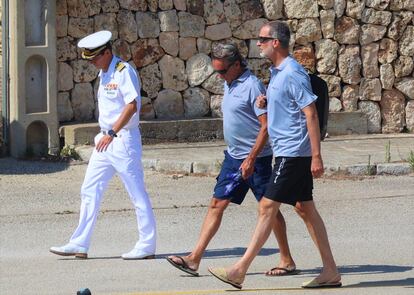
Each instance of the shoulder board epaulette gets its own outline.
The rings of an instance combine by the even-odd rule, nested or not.
[[[126,67],[124,63],[120,61],[116,64],[116,70],[120,72]]]

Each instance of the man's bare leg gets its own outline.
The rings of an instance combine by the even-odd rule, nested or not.
[[[259,214],[257,224],[253,235],[249,245],[247,249],[242,258],[233,265],[227,268],[226,267],[226,271],[228,279],[241,284],[243,282],[248,269],[253,260],[257,255],[267,240],[269,236],[273,226],[276,214],[279,211],[280,203],[271,200],[263,197],[259,203]]]
[[[221,200],[213,197],[211,201],[201,229],[200,235],[197,243],[194,249],[189,255],[182,257],[189,267],[194,270],[198,270],[201,259],[209,243],[214,236],[217,232],[220,226],[222,219],[223,214],[225,210],[230,202],[230,200]],[[175,256],[169,256],[170,259],[179,264],[183,262]]]
[[[273,231],[279,246],[280,258],[279,262],[276,267],[279,268],[290,269],[288,270],[296,269],[296,265],[291,255],[291,254],[288,242],[286,226],[285,220],[283,216],[279,210],[277,211],[275,223],[273,225]],[[269,270],[264,274],[271,276],[277,276],[282,275],[286,273],[286,271],[279,269],[275,269],[273,270]]]
[[[305,202],[298,202],[295,207],[298,214],[302,217],[313,240],[320,253],[323,265],[323,269],[320,275],[315,279],[320,283],[328,282],[334,280],[339,282],[341,278],[339,273],[335,262],[333,256],[330,246],[328,238],[326,229],[324,223],[315,206],[313,201],[307,201]]]

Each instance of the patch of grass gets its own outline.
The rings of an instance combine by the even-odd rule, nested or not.
[[[391,143],[389,139],[387,143],[385,146],[385,161],[386,163],[390,163],[391,161],[391,152],[390,154]]]
[[[414,151],[410,150],[409,156],[408,156],[407,160],[413,172],[414,172]]]
[[[371,164],[371,155],[368,155],[367,171],[366,172],[367,175],[371,175],[370,176],[375,174],[374,168]]]
[[[64,159],[70,159],[77,160],[81,160],[81,158],[80,156],[76,151],[74,147],[70,145],[66,145],[61,149],[60,153],[60,157]]]

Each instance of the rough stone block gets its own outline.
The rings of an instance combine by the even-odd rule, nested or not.
[[[406,175],[414,172],[410,166],[409,163],[382,163],[376,165],[377,169],[377,174],[380,175]]]
[[[331,135],[337,135],[358,134],[368,134],[367,116],[361,112],[334,112],[329,114],[328,121],[328,133]]]

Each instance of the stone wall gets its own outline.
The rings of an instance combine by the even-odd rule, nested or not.
[[[269,77],[269,61],[260,57],[256,42],[259,28],[269,20],[287,20],[292,32],[291,50],[293,54],[303,65],[319,74],[329,85],[331,111],[351,111],[360,110],[368,115],[370,133],[402,132],[405,127],[414,133],[414,80],[413,76],[414,34],[413,14],[414,0],[190,0],[57,0],[57,44],[59,68],[58,82],[59,88],[58,101],[59,121],[93,121],[98,117],[95,95],[97,84],[97,71],[93,66],[80,59],[80,53],[76,46],[78,40],[88,34],[103,29],[112,31],[114,52],[139,70],[142,84],[143,105],[141,112],[142,119],[167,119],[220,116],[220,104],[223,92],[222,81],[213,72],[209,55],[214,42],[235,42],[248,61],[250,69],[266,82]]]

